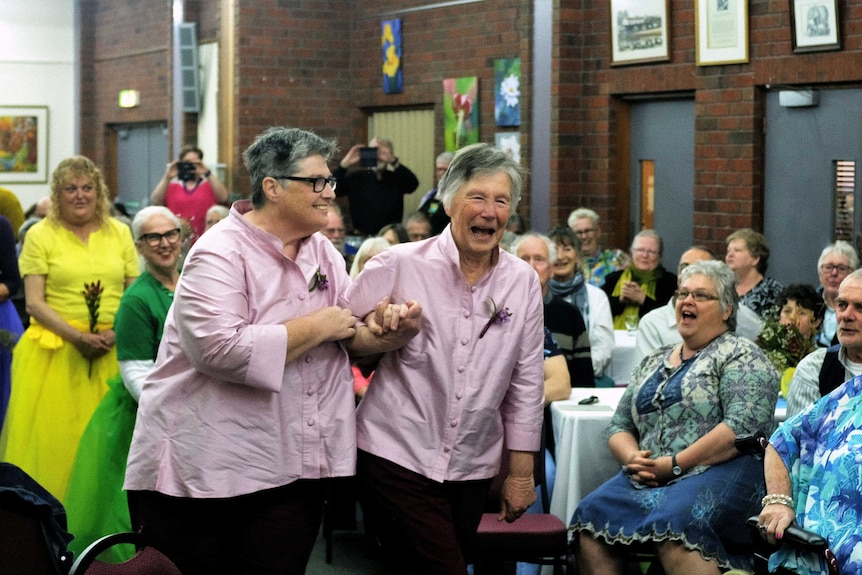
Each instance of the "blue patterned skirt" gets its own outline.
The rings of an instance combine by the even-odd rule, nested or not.
[[[706,468],[702,473],[687,475],[664,486],[653,488],[642,487],[621,471],[583,499],[573,515],[570,529],[577,534],[584,532],[611,545],[627,545],[636,542],[680,541],[687,549],[698,550],[705,559],[715,560],[721,569],[751,569],[753,549],[751,537],[744,521],[750,516],[759,513],[764,487],[762,460],[750,455],[743,455],[724,463]]]

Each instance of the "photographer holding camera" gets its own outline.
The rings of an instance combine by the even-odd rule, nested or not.
[[[376,235],[383,226],[393,223],[401,223],[403,216],[403,195],[414,192],[420,183],[412,171],[399,163],[390,140],[378,137],[371,140],[367,148],[359,144],[352,146],[333,173],[339,182],[336,192],[337,196],[347,196],[349,200],[349,208],[353,230],[359,235],[371,236]]]
[[[187,222],[191,229],[191,244],[205,231],[207,210],[214,205],[227,202],[229,194],[226,188],[203,162],[203,151],[195,146],[187,145],[180,150],[179,159],[168,164],[166,172],[151,194],[151,205],[165,205],[178,217]]]

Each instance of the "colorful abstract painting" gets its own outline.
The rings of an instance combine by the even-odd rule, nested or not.
[[[512,59],[497,59],[494,63],[495,122],[497,126],[520,126],[521,116],[520,95],[520,72],[521,62],[519,57]]]
[[[0,183],[11,182],[45,182],[47,177],[47,107],[0,107]]]
[[[444,121],[445,147],[446,151],[455,151],[467,145],[477,143],[479,139],[478,86],[478,77],[450,78],[443,81],[444,93]]]
[[[382,21],[382,33],[381,37],[383,82],[384,93],[389,94],[402,93],[403,89],[401,20],[394,19]]]

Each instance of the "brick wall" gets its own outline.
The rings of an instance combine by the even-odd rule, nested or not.
[[[550,216],[551,224],[562,223],[571,209],[587,204],[601,214],[607,243],[627,246],[629,137],[627,96],[684,94],[695,99],[695,241],[723,251],[723,239],[730,231],[745,226],[763,229],[763,121],[765,94],[769,87],[830,87],[862,84],[862,7],[840,2],[842,51],[800,54],[792,53],[789,8],[787,0],[750,0],[750,64],[696,67],[694,4],[687,0],[669,0],[671,11],[670,62],[610,67],[610,0],[585,4],[576,0],[554,0]],[[188,0],[187,17],[198,19],[200,41],[219,40],[222,54],[233,53],[228,97],[222,96],[225,140],[221,155],[230,159],[231,189],[248,194],[240,154],[260,131],[271,125],[295,125],[338,139],[343,150],[366,137],[366,115],[377,110],[405,107],[432,107],[437,127],[442,125],[442,79],[478,75],[480,84],[480,141],[493,142],[493,61],[498,58],[522,58],[522,151],[524,166],[530,163],[531,44],[532,4],[529,0],[495,0],[412,11],[438,3],[427,0],[342,0]],[[111,171],[110,124],[170,120],[170,0],[82,0],[82,150]],[[403,94],[385,95],[380,86],[380,20],[401,17],[405,78]],[[116,104],[117,93],[133,79],[142,96],[142,107],[121,111]],[[221,10],[231,8],[232,27],[226,33]],[[194,115],[187,115],[182,130],[194,132]],[[529,222],[529,190],[520,207]],[[436,149],[444,148],[442,130],[436,130]]]

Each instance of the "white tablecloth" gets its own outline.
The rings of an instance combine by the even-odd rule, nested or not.
[[[615,330],[614,334],[615,338],[615,347],[612,355],[611,362],[606,369],[605,374],[614,379],[616,386],[625,386],[629,383],[634,362],[636,335],[630,334],[625,330]]]
[[[625,389],[617,388],[574,388],[569,399],[551,403],[550,407],[555,438],[556,462],[557,468],[555,485],[551,501],[550,511],[568,525],[574,511],[582,497],[596,488],[615,474],[619,467],[609,450],[603,434]],[[599,402],[592,405],[579,405],[579,401],[592,395],[598,396]]]

